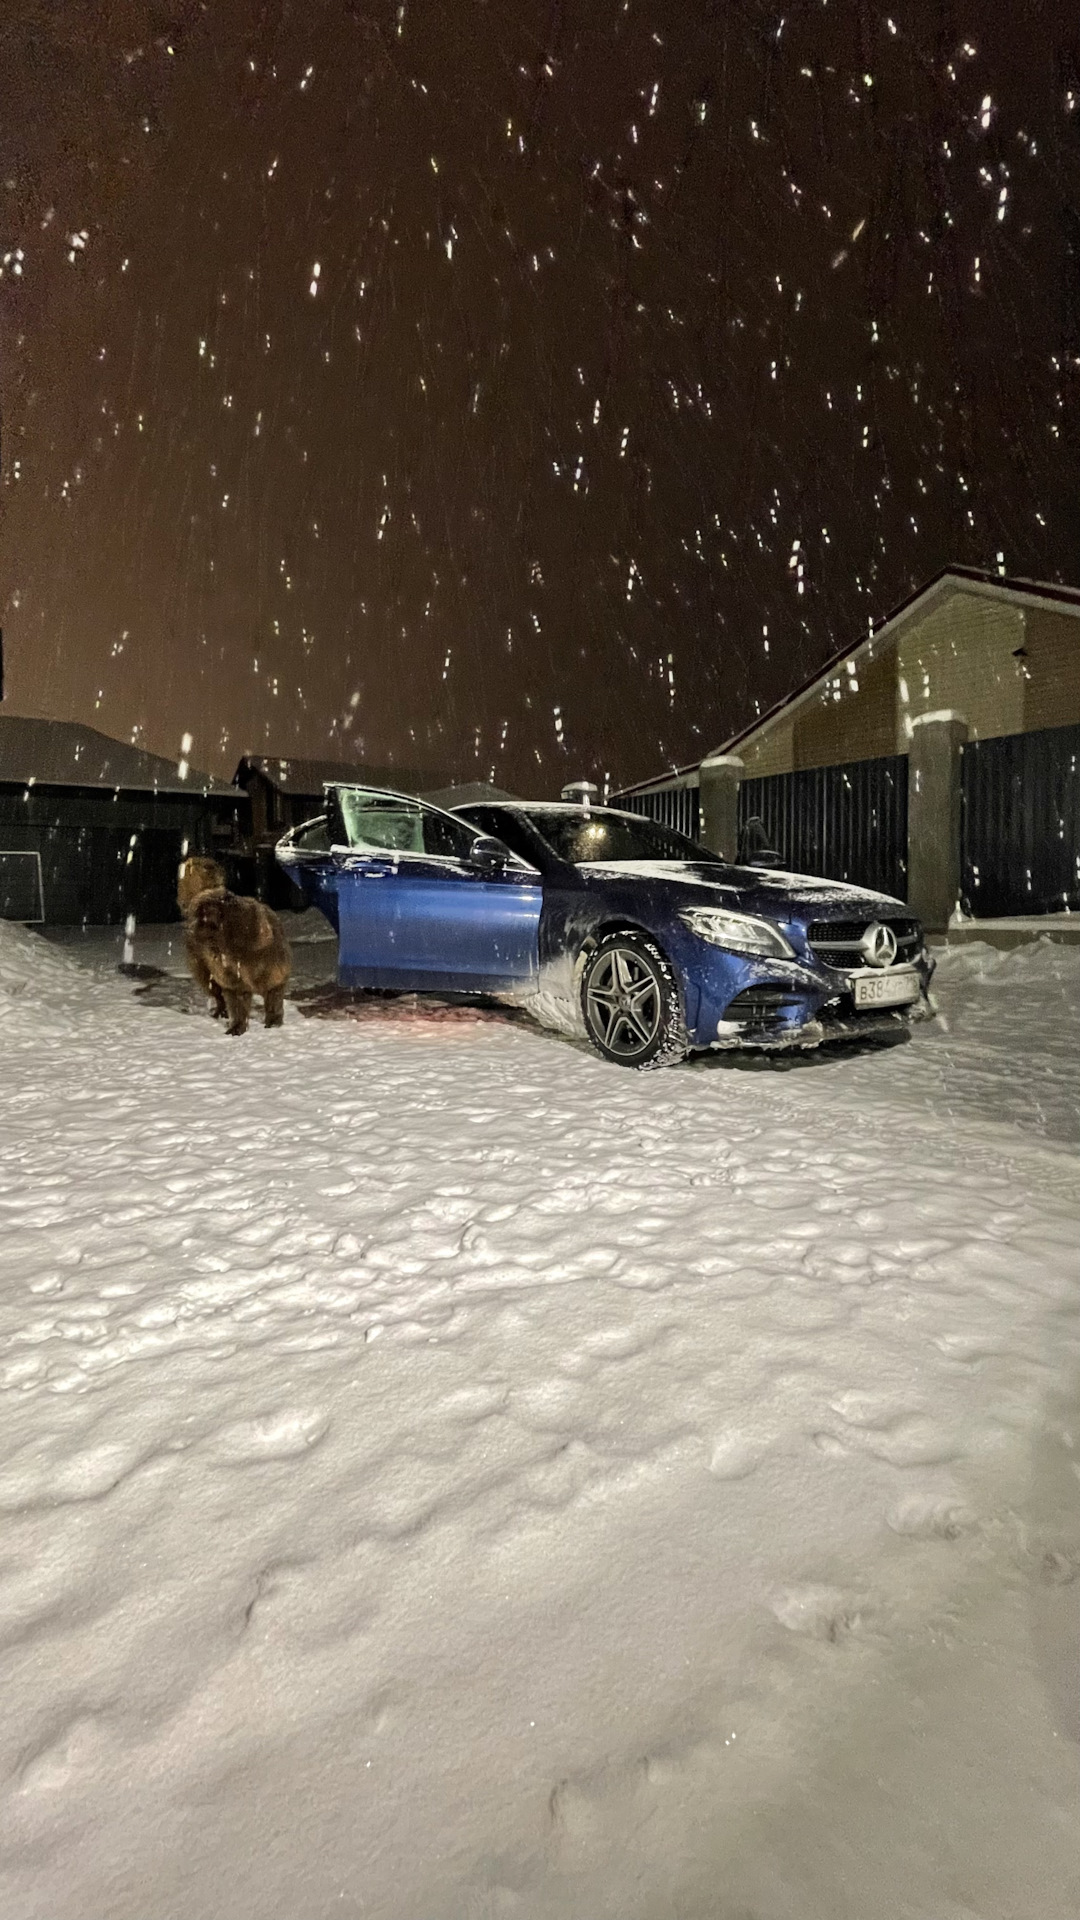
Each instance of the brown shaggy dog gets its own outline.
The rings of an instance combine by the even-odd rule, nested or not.
[[[191,911],[196,900],[205,892],[225,889],[227,876],[217,861],[207,856],[192,855],[184,859],[179,868],[177,902],[186,925],[186,948],[189,967],[198,985],[211,1000],[213,1018],[223,1018],[226,1014],[225,998],[221,988],[212,977],[201,954],[192,939],[190,921]]]
[[[285,988],[291,973],[291,952],[277,916],[259,900],[235,895],[223,888],[200,893],[193,901],[187,919],[187,938],[193,969],[198,962],[212,985],[221,994],[229,1021],[228,1034],[240,1034],[246,1031],[253,995],[261,995],[264,1005],[264,1023],[267,1028],[282,1025]]]

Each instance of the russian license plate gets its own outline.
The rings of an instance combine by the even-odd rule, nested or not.
[[[853,978],[854,999],[856,1007],[898,1006],[911,1003],[920,997],[920,982],[918,976],[913,970],[904,969],[868,975],[860,975]]]

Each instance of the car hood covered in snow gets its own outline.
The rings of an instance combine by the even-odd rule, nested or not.
[[[808,909],[825,917],[865,913],[869,917],[907,912],[903,902],[859,887],[778,870],[726,865],[719,862],[656,861],[582,863],[577,870],[585,877],[606,883],[644,881],[652,888],[669,888],[672,906],[712,904],[781,921],[801,918]]]

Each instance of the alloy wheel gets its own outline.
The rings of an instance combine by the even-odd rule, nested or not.
[[[585,995],[586,1018],[596,1038],[609,1054],[630,1063],[655,1045],[663,1015],[663,1006],[659,984],[651,968],[641,955],[628,946],[614,945],[603,952],[589,977]]]

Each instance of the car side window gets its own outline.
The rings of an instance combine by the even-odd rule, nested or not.
[[[330,851],[330,838],[327,817],[320,817],[308,823],[294,834],[293,845],[296,850],[312,853],[322,853]]]
[[[360,852],[371,851],[422,852],[424,847],[423,810],[419,803],[402,798],[343,788],[339,790],[339,801],[347,846]]]
[[[390,852],[467,859],[479,830],[472,825],[427,807],[417,800],[365,790],[342,787],[328,795],[331,834],[335,844],[343,844],[354,852]]]
[[[437,856],[467,859],[479,832],[475,827],[436,812],[424,810],[423,819],[424,852]]]
[[[499,839],[515,854],[535,869],[537,862],[537,851],[526,828],[517,821],[511,813],[492,808],[475,807],[470,810],[469,819],[483,833]]]

